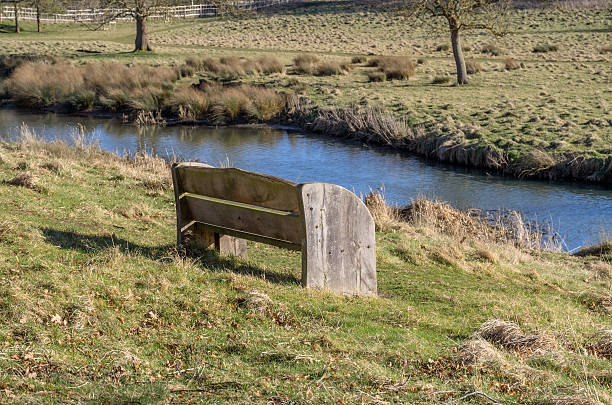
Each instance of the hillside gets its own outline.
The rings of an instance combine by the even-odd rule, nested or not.
[[[502,242],[497,231],[443,204],[419,201],[400,213],[384,205],[378,197],[370,197],[368,203],[377,221],[379,298],[338,297],[324,292],[304,290],[299,285],[300,255],[264,245],[249,244],[249,261],[220,257],[211,251],[186,254],[175,249],[174,201],[166,162],[150,157],[120,158],[100,151],[79,135],[74,147],[61,143],[43,143],[25,129],[17,143],[0,143],[0,352],[0,394],[3,402],[16,403],[225,403],[386,403],[491,402],[490,397],[502,403],[594,404],[612,402],[612,295],[612,257],[596,250],[582,257],[517,247],[515,241]]]

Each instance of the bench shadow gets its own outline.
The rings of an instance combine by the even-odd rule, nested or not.
[[[234,273],[258,277],[277,284],[294,285],[299,285],[300,281],[295,275],[262,269],[252,264],[235,257],[222,256],[218,252],[208,249],[194,249],[177,251],[175,244],[168,244],[157,246],[147,246],[136,244],[114,235],[105,236],[86,234],[49,228],[39,228],[47,242],[63,249],[75,250],[83,253],[98,252],[110,248],[117,248],[124,254],[140,255],[156,261],[168,261],[176,254],[196,260],[199,266],[215,272],[225,271],[229,270]]]

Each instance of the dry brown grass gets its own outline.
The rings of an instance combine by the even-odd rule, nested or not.
[[[482,324],[474,335],[505,348],[505,349],[514,350],[521,352],[529,352],[537,349],[548,348],[553,345],[553,341],[548,337],[542,334],[525,334],[518,325],[512,322],[495,319],[491,319]]]
[[[315,64],[318,63],[319,59],[318,57],[312,54],[300,54],[294,58],[293,63],[294,61],[295,69],[296,73],[302,74],[306,74],[310,75],[315,72]]]
[[[466,69],[467,73],[471,75],[475,74],[482,71],[482,66],[478,61],[471,59],[473,60],[467,60],[465,61]]]
[[[334,107],[322,109],[315,120],[310,127],[311,130],[341,137],[348,137],[376,143],[387,144],[394,144],[403,140],[414,138],[415,134],[408,122],[400,118],[396,118],[392,113],[373,107],[364,107],[353,104],[344,108]]]
[[[516,70],[521,68],[521,66],[519,62],[515,59],[511,58],[506,58],[504,61],[504,66],[505,70]]]
[[[29,171],[18,173],[15,177],[10,180],[4,181],[5,184],[10,185],[27,188],[36,191],[41,191],[41,188],[38,183],[38,178],[30,172]]]
[[[395,229],[401,228],[401,218],[398,209],[390,206],[385,200],[382,194],[377,192],[371,192],[365,196],[364,201],[366,206],[369,210],[375,222],[376,229],[380,231],[385,232]]]
[[[612,330],[601,330],[596,337],[596,341],[588,347],[591,352],[600,357],[607,359],[612,359]]]
[[[503,355],[496,347],[486,340],[479,337],[468,340],[459,346],[456,361],[463,365],[478,365],[491,364],[503,365],[505,362]]]
[[[55,64],[42,64],[29,62],[21,65],[13,73],[8,81],[8,89],[16,104],[26,107],[54,107],[69,111],[81,111],[90,109],[104,98],[110,107],[115,106],[119,100],[125,99],[121,106],[138,103],[148,106],[160,103],[157,99],[164,93],[166,85],[179,79],[177,74],[172,68],[138,65],[129,67],[120,63],[95,63],[83,65],[75,65],[63,62]]]
[[[408,80],[415,75],[415,64],[410,58],[404,57],[376,57],[378,58],[373,58],[368,61],[368,65],[372,67],[378,67],[380,71],[385,73],[387,80]]]
[[[596,244],[583,248],[574,255],[581,256],[608,256],[608,255],[612,256],[612,240],[604,240]]]

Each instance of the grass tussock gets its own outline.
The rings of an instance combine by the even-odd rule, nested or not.
[[[285,72],[285,65],[275,57],[270,55],[265,55],[254,59],[232,56],[222,57],[218,59],[208,58],[201,59],[193,57],[186,60],[186,64],[193,67],[197,71],[205,72],[213,74],[223,80],[233,80],[250,75],[269,75],[277,73],[281,74]]]
[[[597,334],[595,342],[588,347],[596,355],[606,359],[612,359],[612,330],[603,330]]]
[[[161,106],[163,100],[169,93],[170,85],[179,78],[177,74],[172,68],[140,65],[130,67],[119,63],[96,63],[77,66],[69,63],[44,64],[28,62],[21,65],[14,71],[8,81],[8,89],[16,104],[23,107],[44,109],[49,107],[63,112],[86,111],[90,110],[96,105],[115,111],[130,109],[153,111]]]
[[[368,59],[367,56],[359,55],[357,56],[352,57],[351,62],[351,63],[356,64],[363,64],[367,63]]]
[[[597,256],[604,257],[608,256],[612,258],[612,240],[606,239],[596,244],[581,249],[574,255],[581,256]]]
[[[557,45],[547,44],[538,44],[540,45],[536,45],[533,49],[533,53],[541,53],[556,52],[559,50]]]
[[[550,338],[541,334],[527,334],[523,332],[519,326],[512,322],[494,319],[487,321],[480,326],[474,335],[485,340],[498,345],[506,349],[524,352],[533,351],[537,349],[548,348],[553,344]]]
[[[478,61],[474,60],[467,60],[465,61],[466,69],[467,73],[471,75],[478,73],[482,71],[482,66]]]
[[[512,70],[516,70],[521,68],[521,64],[515,59],[511,58],[506,58],[504,61],[504,68],[509,71]]]
[[[300,54],[293,59],[295,73],[302,74],[310,75],[314,74],[316,65],[319,61],[319,58],[315,55],[311,54]]]
[[[372,67],[378,67],[379,71],[384,73],[387,80],[408,80],[415,75],[415,64],[410,58],[404,57],[378,57],[376,58],[372,58],[368,61],[368,65]]]
[[[41,191],[38,178],[30,172],[21,172],[11,179],[4,182],[4,184],[21,187],[27,188],[36,191]]]
[[[317,64],[314,73],[319,76],[331,76],[344,75],[348,73],[352,68],[351,63],[332,61],[324,61]]]
[[[404,120],[398,119],[392,114],[372,107],[364,107],[356,105],[351,105],[345,108],[334,107],[321,110],[311,126],[312,130],[336,136],[355,138],[370,142],[386,144],[394,144],[400,141],[413,138],[415,133],[408,123]]]
[[[481,53],[486,54],[488,54],[492,56],[499,56],[503,53],[502,52],[501,48],[497,45],[493,43],[488,43],[481,48]]]
[[[432,81],[432,84],[445,84],[450,83],[451,79],[450,76],[435,76]]]

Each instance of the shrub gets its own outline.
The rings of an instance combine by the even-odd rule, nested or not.
[[[295,72],[303,74],[313,74],[314,70],[314,64],[318,62],[319,60],[317,56],[310,54],[301,54],[294,58]]]
[[[496,45],[492,43],[491,43],[484,45],[482,49],[481,48],[481,53],[485,54],[489,54],[493,56],[497,56],[501,55],[502,52],[500,48]]]
[[[467,60],[465,61],[466,69],[467,73],[471,75],[480,72],[482,69],[482,67],[478,61],[474,60]]]
[[[558,51],[558,47],[556,45],[546,44],[540,44],[536,46],[535,46],[533,50],[534,53],[541,53],[554,52]]]
[[[367,73],[368,81],[371,82],[382,82],[387,80],[387,78],[386,73],[385,73],[381,71],[372,71],[374,72],[369,72]]]
[[[433,80],[432,79],[432,84],[444,84],[450,82],[450,77],[448,76],[435,76]]]
[[[354,56],[351,61],[351,63],[355,64],[366,63],[368,60],[366,56],[359,55],[361,56]]]
[[[441,44],[436,47],[436,51],[440,52],[443,51],[445,52],[449,50],[450,48],[448,44]]]
[[[506,70],[515,70],[520,68],[521,66],[519,63],[519,62],[512,58],[507,58],[506,60],[505,58],[504,65]]]

